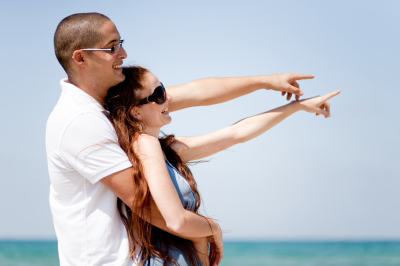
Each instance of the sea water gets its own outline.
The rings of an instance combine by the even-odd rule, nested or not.
[[[400,242],[309,242],[237,242],[227,241],[225,244],[225,255],[221,265],[224,266],[256,266],[260,265],[283,266],[343,266],[400,266]],[[59,265],[57,249],[57,242],[53,241],[12,241],[0,240],[0,266],[54,266]]]

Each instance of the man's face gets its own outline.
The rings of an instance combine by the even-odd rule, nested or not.
[[[109,88],[123,81],[125,77],[122,72],[122,64],[127,55],[123,47],[121,47],[117,52],[105,51],[93,51],[86,57],[89,75],[93,77],[97,84],[102,87]],[[107,21],[101,27],[100,31],[104,37],[102,41],[96,44],[94,48],[110,48],[118,44],[121,38],[119,33],[117,29],[112,21]]]

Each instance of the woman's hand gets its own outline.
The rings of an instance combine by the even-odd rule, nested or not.
[[[202,265],[203,266],[210,266],[210,264],[208,252],[209,252],[208,247],[208,239],[207,237],[204,237],[200,238],[195,239],[197,240],[192,240],[193,245],[196,251],[198,257]]]
[[[338,91],[332,92],[324,96],[317,96],[310,98],[298,101],[293,101],[292,104],[295,105],[298,110],[302,110],[313,113],[316,113],[317,117],[320,114],[324,115],[326,118],[330,117],[330,105],[327,101],[340,93],[340,90],[336,90]]]
[[[218,225],[219,230],[213,234],[214,235],[208,237],[208,241],[210,242],[210,250],[209,254],[210,264],[212,266],[218,266],[221,262],[223,258],[224,249],[222,231]],[[211,220],[211,221],[215,223],[215,222]]]

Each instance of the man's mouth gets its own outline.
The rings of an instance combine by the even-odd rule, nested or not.
[[[118,69],[122,68],[122,65],[114,65],[113,67],[114,69]]]

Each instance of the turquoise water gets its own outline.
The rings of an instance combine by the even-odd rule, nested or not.
[[[400,241],[398,242],[225,242],[225,256],[221,266],[244,266],[268,265],[275,266],[335,266],[339,265],[350,266],[400,266]],[[53,241],[10,241],[0,240],[0,266],[50,266],[59,265],[57,251],[57,242]]]
[[[244,265],[253,266],[260,265],[283,266],[315,266],[319,265],[328,266],[335,266],[339,265],[350,266],[400,266],[400,242],[246,242],[232,242],[226,243],[225,256],[221,265]]]

